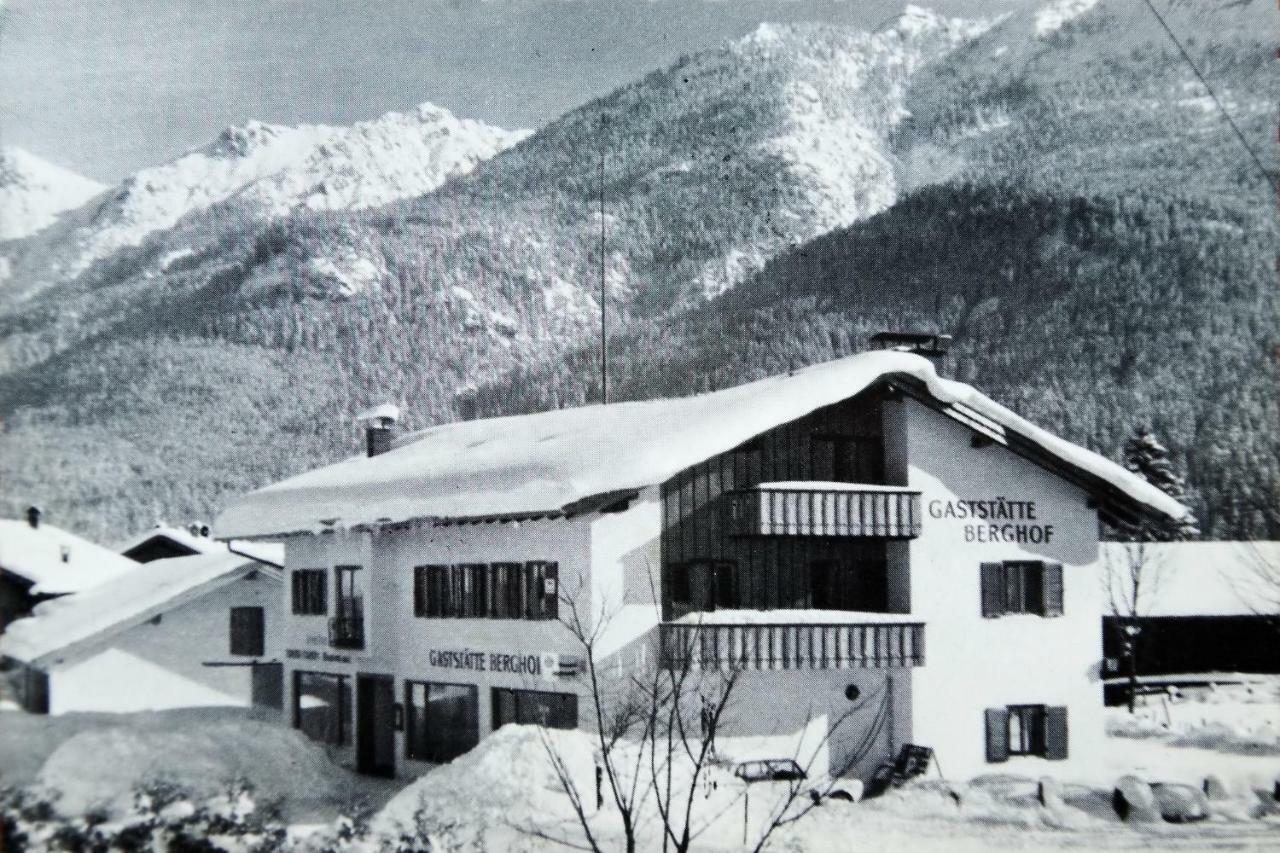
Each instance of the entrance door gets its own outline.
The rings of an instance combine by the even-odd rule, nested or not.
[[[392,777],[395,772],[394,697],[393,680],[390,676],[359,674],[357,678],[357,771],[365,774]]]

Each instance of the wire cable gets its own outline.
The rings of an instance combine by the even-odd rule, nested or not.
[[[1213,102],[1233,131],[1241,144],[1250,156],[1267,183],[1275,190],[1280,191],[1275,179],[1265,166],[1221,101],[1211,85],[1163,17],[1158,11],[1151,0],[1143,0],[1146,5],[1180,53],[1199,81],[1205,88]]]

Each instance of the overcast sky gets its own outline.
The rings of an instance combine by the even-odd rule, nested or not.
[[[342,0],[8,0],[0,40],[0,142],[17,146],[99,180],[113,182],[141,167],[162,162],[215,136],[222,128],[254,119],[278,123],[321,122],[345,124],[430,100],[462,116],[480,118],[507,128],[540,126],[569,109],[679,57],[745,34],[762,21],[822,20],[873,27],[900,10],[905,0],[549,0],[381,0],[365,3]],[[1014,0],[916,0],[954,15],[1007,7]]]

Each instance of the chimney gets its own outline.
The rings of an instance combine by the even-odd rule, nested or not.
[[[32,529],[38,529],[40,525],[42,510],[37,506],[32,505],[28,508],[26,512],[27,521]]]
[[[952,340],[952,335],[927,332],[904,332],[882,331],[869,338],[874,349],[912,353],[926,357],[935,362],[940,361],[948,351]]]
[[[395,405],[387,403],[366,411],[357,416],[357,421],[365,426],[367,457],[373,457],[391,450],[393,426],[399,419],[399,409]]]

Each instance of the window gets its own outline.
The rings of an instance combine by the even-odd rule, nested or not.
[[[883,459],[882,442],[878,437],[837,435],[814,435],[811,444],[811,459],[813,479],[858,483],[880,483],[883,479]]]
[[[1007,614],[1035,614],[1048,617],[1062,616],[1063,610],[1063,583],[1062,564],[1033,561],[1008,561],[981,564],[981,592],[983,616],[989,618]]]
[[[474,618],[552,620],[558,618],[558,563],[545,561],[530,561],[525,563],[507,562],[488,564],[434,565],[416,567],[414,578],[414,616],[428,618]]]
[[[1029,705],[1016,705],[985,710],[987,762],[1004,762],[1011,756],[1037,756],[1052,760],[1063,760],[1067,758],[1067,708],[1063,706]]]
[[[851,562],[840,562],[832,560],[817,560],[809,564],[810,596],[811,606],[816,609],[881,612],[887,610],[888,600],[888,582],[885,556],[882,549],[880,553],[860,554]]]
[[[343,676],[316,672],[294,671],[294,726],[312,739],[322,743],[340,745],[348,743],[351,726],[352,700],[348,679]]]
[[[675,564],[668,567],[667,576],[668,580],[667,595],[671,603],[681,611],[674,618],[691,611],[713,611],[719,608],[736,608],[739,602],[737,564],[731,561],[694,560],[683,564]]]
[[[292,613],[296,615],[326,615],[327,609],[325,569],[303,569],[292,572]]]
[[[411,759],[435,762],[449,761],[473,748],[479,742],[478,688],[473,685],[465,685],[406,681],[406,756]]]
[[[260,656],[264,654],[264,609],[260,607],[232,607],[230,611],[230,655]]]
[[[494,729],[509,723],[540,725],[549,728],[570,729],[576,728],[578,723],[577,696],[573,694],[493,688],[493,705]]]

